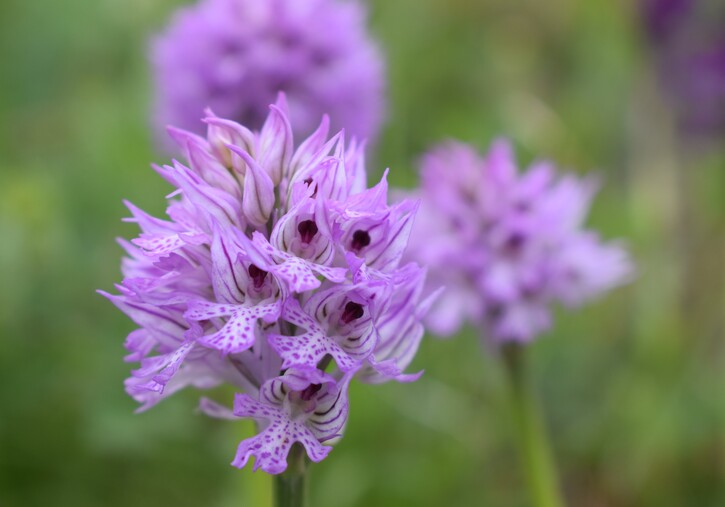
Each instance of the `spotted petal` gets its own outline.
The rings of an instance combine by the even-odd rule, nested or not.
[[[327,336],[318,323],[303,311],[296,299],[291,299],[286,302],[283,312],[283,319],[304,330],[302,334],[294,336],[287,336],[276,334],[267,335],[270,346],[283,358],[282,368],[288,368],[294,365],[303,365],[314,367],[328,354],[333,357],[339,368],[343,371],[350,371],[359,366],[360,362],[344,349],[333,339]]]
[[[238,353],[251,348],[255,341],[255,329],[259,318],[269,322],[277,321],[280,311],[280,302],[278,301],[262,305],[252,306],[215,304],[205,301],[195,301],[189,304],[189,308],[184,315],[188,320],[197,322],[222,317],[229,317],[221,329],[211,334],[201,337],[198,341],[207,346],[220,350],[223,354]]]
[[[321,444],[313,432],[302,423],[291,420],[287,414],[279,407],[262,403],[245,394],[239,394],[235,397],[234,414],[240,417],[249,417],[254,419],[268,421],[268,426],[261,433],[240,443],[232,465],[239,468],[244,467],[251,456],[255,457],[254,470],[261,469],[270,474],[280,474],[287,468],[287,456],[292,445],[296,442],[300,442],[304,447],[310,459],[315,462],[319,462],[327,456],[332,448]]]
[[[253,236],[255,243],[261,247],[267,255],[273,258],[283,259],[281,266],[288,262],[292,262],[291,266],[282,270],[283,273],[287,273],[291,276],[302,271],[313,272],[311,276],[314,277],[314,273],[321,275],[327,279],[334,282],[340,282],[345,281],[347,270],[343,268],[329,267],[299,258],[275,248],[260,233],[255,232]]]
[[[136,390],[147,390],[162,393],[165,386],[179,369],[185,358],[189,355],[195,344],[194,340],[189,340],[184,343],[177,349],[169,353],[144,359],[141,363],[141,367],[132,372],[133,377],[142,378],[151,377],[146,381],[133,387]]]
[[[323,266],[297,257],[276,248],[260,233],[255,232],[251,241],[245,237],[239,237],[251,262],[260,268],[273,274],[286,284],[291,292],[299,293],[308,291],[319,287],[320,282],[314,274],[317,273],[332,281],[339,282],[344,281],[347,270],[343,268],[335,268]]]
[[[206,240],[206,236],[199,230],[187,230],[174,223],[152,217],[128,201],[123,202],[131,212],[132,218],[125,219],[126,222],[136,222],[142,230],[140,237],[132,240],[132,243],[141,248],[145,255],[152,256],[167,255],[189,244],[201,244]]]

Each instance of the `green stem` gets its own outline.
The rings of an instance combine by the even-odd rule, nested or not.
[[[558,476],[551,452],[545,429],[527,372],[525,360],[525,348],[518,344],[506,344],[502,351],[510,380],[513,415],[518,432],[518,437],[521,456],[533,505],[537,507],[561,507],[565,506],[560,493],[558,483]]]
[[[275,507],[306,507],[306,457],[304,449],[301,445],[296,443],[291,449],[288,458],[288,468],[281,474],[275,476]]]

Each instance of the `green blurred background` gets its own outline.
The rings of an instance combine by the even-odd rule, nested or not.
[[[606,180],[589,222],[610,237],[626,237],[639,267],[638,280],[575,313],[558,312],[555,328],[531,348],[533,368],[570,506],[714,506],[725,506],[725,160],[722,138],[694,142],[677,131],[673,107],[663,91],[632,2],[560,0],[378,0],[370,2],[372,30],[382,39],[389,61],[390,103],[388,127],[369,168],[377,176],[389,165],[394,185],[413,186],[416,159],[429,144],[453,135],[484,148],[495,135],[512,136],[524,161],[543,155],[575,170],[597,170]],[[120,251],[113,238],[135,235],[134,227],[123,223],[122,197],[160,215],[168,188],[148,165],[164,159],[152,147],[148,125],[149,79],[144,45],[179,2],[172,0],[1,0],[0,17],[0,506],[270,506],[271,481],[265,474],[229,467],[238,440],[251,433],[250,424],[213,421],[196,413],[196,393],[186,392],[139,416],[121,386],[130,366],[123,363],[123,340],[133,324],[93,291],[118,282]],[[469,332],[454,341],[426,340],[414,365],[427,371],[416,385],[353,386],[350,422],[345,437],[326,461],[313,468],[311,490],[313,506],[526,506],[527,498],[513,443],[504,379],[498,360]]]

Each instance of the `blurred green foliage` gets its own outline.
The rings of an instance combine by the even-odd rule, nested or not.
[[[637,281],[576,313],[559,313],[555,329],[531,348],[536,378],[570,506],[713,507],[725,505],[725,168],[722,142],[693,147],[678,140],[670,107],[659,88],[632,4],[626,1],[528,0],[371,0],[371,23],[389,58],[390,101],[388,126],[369,167],[375,176],[389,165],[393,184],[413,186],[416,160],[429,144],[454,136],[484,148],[495,135],[513,137],[524,162],[544,156],[576,170],[598,169],[605,183],[590,221],[606,235],[627,237],[640,269]],[[119,281],[117,236],[133,236],[134,228],[120,223],[123,197],[154,213],[161,213],[166,186],[148,165],[165,159],[153,150],[148,127],[149,76],[145,55],[146,41],[176,6],[173,0],[66,0],[62,2],[3,0],[0,4],[0,506],[269,506],[270,478],[228,466],[238,440],[251,432],[250,424],[212,421],[195,413],[195,393],[184,393],[139,416],[121,388],[129,367],[122,362],[124,337],[133,324],[93,292]],[[473,329],[454,341],[426,340],[414,365],[427,371],[416,385],[353,386],[351,417],[345,438],[326,461],[314,467],[311,489],[313,506],[525,506],[527,501],[513,445],[503,376],[494,352],[481,346]]]

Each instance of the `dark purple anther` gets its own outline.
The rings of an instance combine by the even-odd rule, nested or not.
[[[341,320],[343,324],[348,324],[352,321],[360,318],[364,315],[364,311],[363,306],[357,303],[350,301],[346,305],[342,315]]]
[[[322,388],[322,384],[311,384],[300,392],[300,399],[304,401],[308,401],[312,399],[317,392]]]
[[[363,248],[369,245],[371,240],[369,235],[367,231],[358,230],[353,233],[353,236],[351,246],[352,250],[359,252]]]
[[[303,243],[309,244],[317,233],[318,232],[318,228],[316,224],[313,220],[306,220],[299,223],[297,228],[300,235]]]
[[[268,272],[260,269],[253,264],[249,266],[248,271],[249,275],[252,279],[254,287],[257,289],[261,288],[264,283],[266,277]]]

